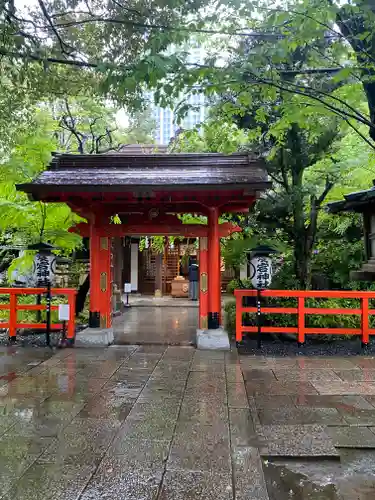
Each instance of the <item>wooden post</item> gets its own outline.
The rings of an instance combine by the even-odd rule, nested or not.
[[[162,271],[163,267],[163,254],[159,253],[158,252],[155,256],[155,297],[161,297],[162,295],[163,275]]]
[[[208,243],[207,238],[201,237],[199,240],[199,271],[200,275],[199,280],[199,285],[200,289],[199,294],[199,328],[203,330],[208,328],[208,263]]]
[[[210,207],[208,213],[208,269],[209,273],[208,278],[208,303],[209,307],[208,312],[208,329],[218,329],[220,325],[220,312],[221,308],[220,299],[220,282],[219,278],[220,268],[220,258],[219,219],[219,211],[217,207]]]
[[[243,310],[242,312],[243,304],[243,296],[241,293],[237,294],[236,295],[236,341],[237,343],[242,341],[242,324]]]
[[[298,297],[298,344],[302,346],[305,342],[305,298],[303,297]]]
[[[218,294],[219,314],[219,325],[223,324],[222,323],[222,301],[221,303],[222,295],[221,290],[222,286],[222,282],[221,261],[221,244],[220,237],[219,235],[218,250],[219,267],[218,272],[218,288],[217,292]]]
[[[17,296],[12,290],[10,293],[9,318],[9,337],[11,341],[15,341],[16,340],[16,336],[17,314]]]
[[[75,339],[75,306],[76,292],[74,291],[73,293],[69,293],[68,295],[69,313],[69,318],[68,325],[67,334],[66,338],[70,344],[73,344]]]
[[[362,342],[362,346],[366,346],[369,342],[369,299],[366,297],[362,297],[361,302],[361,320]]]
[[[98,229],[92,223],[90,234],[90,326],[97,328],[110,328],[112,324],[112,309],[111,305],[112,289],[111,264],[111,239],[107,237],[103,237],[98,234]]]

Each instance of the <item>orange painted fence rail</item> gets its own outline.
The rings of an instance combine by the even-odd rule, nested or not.
[[[22,304],[18,303],[18,297],[22,295],[46,295],[48,291],[47,288],[0,288],[0,296],[9,295],[9,304],[0,304],[0,310],[9,310],[9,317],[7,322],[0,322],[0,328],[9,329],[9,336],[11,340],[16,338],[17,329],[24,328],[31,329],[46,330],[47,326],[46,323],[18,323],[17,312],[21,310],[32,311],[47,311],[47,305],[41,304]],[[75,299],[77,292],[75,289],[63,288],[50,288],[51,296],[66,296],[69,307],[69,319],[67,323],[67,327],[66,338],[71,341],[74,341],[75,335]],[[59,330],[63,328],[63,323],[51,323],[50,330]],[[51,305],[51,311],[55,311],[59,309],[58,305]]]
[[[236,342],[242,341],[243,334],[248,332],[255,333],[288,333],[297,334],[297,339],[299,344],[304,344],[305,340],[305,335],[317,334],[340,335],[361,335],[363,344],[369,344],[369,335],[375,335],[375,329],[370,328],[369,319],[370,315],[375,315],[375,309],[369,309],[369,301],[375,298],[375,292],[369,291],[331,291],[311,290],[307,291],[295,290],[265,290],[261,292],[261,297],[291,298],[297,299],[297,307],[261,307],[261,314],[293,314],[297,315],[297,326],[292,327],[280,326],[261,326],[259,331],[258,326],[247,326],[243,325],[243,314],[248,313],[257,313],[257,307],[243,307],[243,297],[257,297],[257,290],[236,289],[234,293],[236,298]],[[305,319],[307,315],[318,315],[359,315],[361,319],[361,328],[318,328],[320,327],[309,328],[305,326]],[[338,308],[306,307],[305,300],[310,298],[345,299],[359,299],[361,303],[359,308]]]

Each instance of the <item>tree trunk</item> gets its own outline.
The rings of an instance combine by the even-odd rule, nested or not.
[[[301,236],[300,241],[296,241],[294,246],[295,270],[295,274],[297,278],[299,285],[301,289],[309,289],[311,286],[311,252],[307,253],[303,247],[304,247],[305,238]]]
[[[293,216],[294,253],[295,263],[295,274],[301,289],[309,288],[311,280],[310,265],[311,255],[307,252],[306,241],[305,214],[304,205],[303,180],[303,175],[304,171],[301,165],[297,164],[298,160],[298,153],[296,159],[296,164],[292,166],[292,183],[291,200]],[[297,153],[300,149],[298,137],[298,133],[292,125],[290,132],[291,149]]]

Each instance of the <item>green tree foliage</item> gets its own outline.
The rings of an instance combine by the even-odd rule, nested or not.
[[[1,164],[0,181],[0,204],[2,212],[0,223],[0,241],[4,247],[24,249],[29,243],[48,242],[59,248],[61,253],[69,254],[81,244],[81,238],[68,230],[80,220],[65,204],[49,204],[29,201],[26,194],[16,190],[16,184],[29,182],[42,172],[51,160],[51,152],[56,151],[66,151],[74,153],[101,153],[117,150],[123,145],[148,138],[147,133],[152,131],[150,124],[139,131],[137,127],[137,116],[133,117],[128,127],[118,126],[116,122],[117,110],[98,98],[61,98],[50,104],[44,103],[32,114],[32,107],[27,110],[25,119],[13,125],[12,131],[13,135],[9,140],[0,126],[0,131],[4,146],[4,153]],[[0,270],[4,270],[18,253],[11,250],[2,252]],[[26,267],[31,263],[27,252],[20,259],[16,259],[10,269]],[[142,112],[143,120],[147,120],[146,112]]]
[[[2,216],[0,222],[0,232],[3,243],[11,245],[24,246],[31,243],[43,242],[49,242],[64,249],[68,252],[75,248],[80,242],[80,237],[67,231],[78,219],[65,204],[46,204],[42,202],[30,202],[26,194],[16,191],[16,184],[30,181],[45,169],[51,158],[51,151],[56,150],[57,144],[53,136],[55,129],[55,123],[44,111],[40,111],[35,115],[34,128],[19,132],[17,139],[17,144],[12,150],[9,156],[2,162],[0,182],[0,203],[2,211]]]
[[[38,89],[41,94],[57,92],[68,94],[89,91],[111,97],[134,106],[140,104],[145,87],[154,88],[160,102],[177,99],[182,90],[202,91],[211,96],[223,92],[236,93],[245,106],[249,105],[249,91],[257,87],[260,100],[273,100],[282,92],[302,98],[292,106],[294,114],[306,106],[328,111],[344,120],[358,131],[358,124],[366,125],[370,130],[371,139],[363,138],[373,145],[375,103],[374,86],[374,8],[372,0],[337,1],[333,0],[296,0],[275,4],[267,0],[240,2],[236,0],[214,1],[155,1],[150,4],[141,0],[124,3],[111,0],[105,3],[90,0],[79,6],[68,1],[39,0],[27,8],[19,8],[13,0],[2,2],[0,17],[3,35],[0,47],[4,74],[27,88]],[[193,37],[208,49],[205,64],[192,63],[185,45]],[[369,113],[361,104],[362,99],[367,102]]]

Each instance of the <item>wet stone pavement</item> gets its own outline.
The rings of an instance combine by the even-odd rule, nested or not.
[[[123,500],[231,500],[373,500],[375,496],[375,357],[354,357],[343,358],[240,356],[234,351],[229,353],[196,351],[193,347],[128,345],[99,349],[87,348],[57,351],[40,348],[0,348],[0,498],[7,500],[96,500],[100,499]]]

